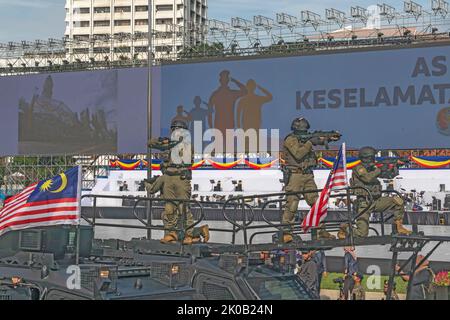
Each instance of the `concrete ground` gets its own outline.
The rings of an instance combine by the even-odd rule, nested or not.
[[[322,289],[321,292],[321,300],[337,300],[339,296],[339,292],[338,290],[334,290]],[[366,292],[366,300],[381,300],[384,298],[384,294],[381,292]],[[406,296],[405,294],[399,294],[399,299],[401,300],[405,300]]]

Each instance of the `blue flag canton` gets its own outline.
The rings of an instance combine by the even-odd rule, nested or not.
[[[343,148],[342,145],[339,150],[337,158],[334,164],[333,172],[334,171],[335,171],[339,168],[343,168],[344,166]]]
[[[38,183],[35,189],[30,196],[27,202],[38,202],[42,201],[63,199],[70,198],[77,198],[78,194],[78,187],[79,167],[75,167],[50,179],[41,181]]]

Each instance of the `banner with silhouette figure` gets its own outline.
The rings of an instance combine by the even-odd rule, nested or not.
[[[289,133],[292,119],[304,116],[309,122],[312,130],[336,130],[342,133],[349,150],[369,145],[379,149],[415,149],[450,148],[450,84],[449,80],[450,46],[431,47],[337,53],[329,52],[298,56],[272,58],[262,57],[213,62],[163,65],[161,69],[161,116],[160,120],[162,135],[168,135],[170,131],[169,124],[173,119],[181,119],[189,123],[193,132],[195,122],[201,124],[202,132],[208,129],[216,129],[224,135],[228,129],[256,130],[263,129],[279,129],[280,141]]]
[[[292,119],[305,116],[311,125],[310,130],[336,130],[341,132],[349,150],[369,145],[379,149],[421,149],[450,148],[450,84],[449,80],[450,45],[428,47],[346,52],[325,52],[299,56],[246,58],[221,61],[168,64],[152,68],[153,82],[152,103],[153,121],[152,128],[153,136],[170,137],[170,123],[174,120],[184,120],[193,134],[197,154],[209,145],[211,141],[221,142],[215,135],[223,135],[223,146],[236,142],[248,133],[243,143],[246,151],[279,151],[272,142],[276,139],[281,143],[290,130]],[[147,68],[130,68],[76,72],[66,72],[0,77],[0,156],[21,154],[30,155],[128,153],[145,153],[147,144]],[[231,138],[227,138],[227,130],[242,130],[232,132]],[[277,130],[278,135],[270,135]]]

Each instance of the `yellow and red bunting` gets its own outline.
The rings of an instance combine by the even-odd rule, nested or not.
[[[228,170],[235,167],[242,162],[243,159],[240,159],[230,163],[222,163],[216,162],[210,159],[207,161],[215,168],[221,170]]]
[[[334,162],[332,161],[327,160],[323,158],[319,158],[319,161],[326,165],[327,167],[332,168],[334,166]],[[360,160],[357,160],[347,163],[347,169],[351,169],[356,166],[360,164],[361,162]]]
[[[120,167],[123,170],[133,170],[140,166],[141,165],[141,161],[139,160],[129,163],[127,163],[117,160],[116,162],[116,166]]]
[[[445,160],[441,161],[434,161],[418,158],[420,157],[411,156],[411,160],[418,164],[420,166],[425,168],[436,169],[445,167],[449,165],[450,165],[450,159]]]
[[[161,168],[160,164],[155,164],[153,162],[151,166],[152,170],[160,170],[160,166]],[[142,163],[143,167],[148,167],[148,161],[144,160],[142,160]]]
[[[203,166],[206,161],[207,160],[202,160],[200,161],[195,163],[191,166],[191,170],[194,170],[202,166]]]
[[[247,160],[244,160],[246,165],[251,168],[257,170],[265,169],[270,168],[279,160],[277,159],[274,160],[268,163],[262,164],[254,163]]]

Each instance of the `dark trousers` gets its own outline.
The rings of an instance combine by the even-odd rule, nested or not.
[[[318,276],[318,288],[317,292],[319,293],[320,296],[321,287],[321,285],[322,277],[323,273],[319,273]]]
[[[344,294],[345,300],[348,300],[349,296],[350,296],[355,284],[352,276],[348,275],[345,278],[344,282],[344,286],[343,291],[344,289]]]

